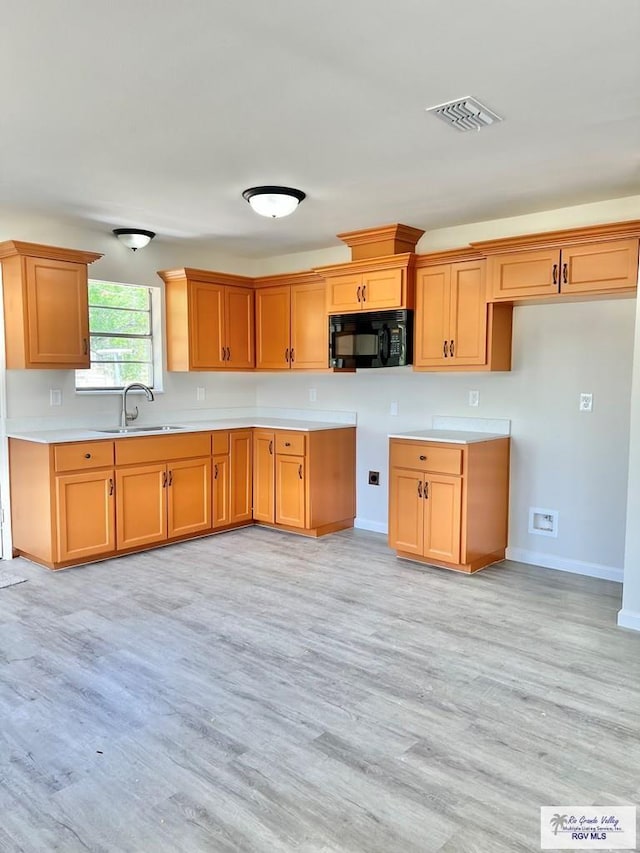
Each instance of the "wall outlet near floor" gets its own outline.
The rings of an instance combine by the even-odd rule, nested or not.
[[[62,391],[59,389],[50,389],[50,406],[54,407],[58,407],[62,405]]]
[[[593,409],[593,393],[581,393],[579,401],[579,411],[584,412],[591,412]]]
[[[378,471],[368,471],[368,481],[369,485],[378,486],[380,485],[380,475]]]
[[[309,401],[312,402],[316,402],[317,400],[317,389],[315,388],[309,388]]]
[[[542,535],[557,538],[558,534],[558,511],[536,507],[529,507],[529,516],[528,533]]]
[[[398,414],[399,409],[398,402],[393,400],[390,404],[389,414],[392,416],[397,416]]]
[[[468,405],[471,407],[479,407],[479,390],[470,390],[468,393]]]
[[[205,387],[199,386],[196,389],[196,400],[199,401],[204,401],[206,396],[206,394]]]

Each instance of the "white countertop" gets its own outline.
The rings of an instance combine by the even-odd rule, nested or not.
[[[457,444],[467,444],[505,438],[507,436],[501,434],[455,430],[449,430],[430,429],[403,433],[390,434],[389,438],[420,441],[430,441]]]
[[[46,444],[101,440],[125,439],[139,436],[162,435],[179,435],[185,432],[195,432],[247,428],[282,429],[307,432],[334,429],[354,428],[353,424],[332,422],[310,421],[291,419],[258,417],[185,422],[173,419],[168,422],[171,426],[180,426],[179,430],[155,430],[151,429],[127,433],[111,432],[107,433],[96,429],[82,428],[32,431],[8,431],[7,437]],[[106,425],[105,429],[117,430],[117,426]]]

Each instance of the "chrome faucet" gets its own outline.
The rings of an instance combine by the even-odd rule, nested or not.
[[[127,411],[127,393],[133,389],[138,389],[144,391],[148,401],[154,401],[154,395],[151,389],[142,383],[138,382],[133,382],[123,388],[122,397],[121,428],[125,429],[129,423],[135,420],[138,416],[139,412],[136,405],[134,414]]]

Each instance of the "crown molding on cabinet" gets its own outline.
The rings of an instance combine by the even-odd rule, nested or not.
[[[485,255],[512,251],[520,249],[562,247],[593,242],[601,242],[608,239],[621,239],[633,237],[640,237],[640,219],[620,222],[603,224],[577,228],[522,235],[485,241],[471,242],[470,246]]]
[[[352,261],[358,261],[391,254],[399,254],[415,251],[415,246],[424,233],[424,230],[397,223],[363,230],[341,233],[336,236],[350,247],[352,252]]]
[[[68,249],[41,244],[12,240],[0,242],[0,260],[15,256],[26,256],[51,260],[88,264],[93,262],[104,256],[100,253],[96,253],[79,250]]]
[[[254,279],[250,277],[241,276],[223,272],[190,268],[180,268],[176,269],[157,271],[158,276],[166,283],[170,281],[188,280],[221,285],[233,285],[247,287],[252,287]]]

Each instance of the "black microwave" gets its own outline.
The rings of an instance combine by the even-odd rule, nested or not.
[[[335,368],[372,368],[402,366],[412,363],[413,325],[413,312],[408,310],[393,310],[395,311],[361,312],[351,314],[333,315],[329,316],[329,331],[330,365]]]

